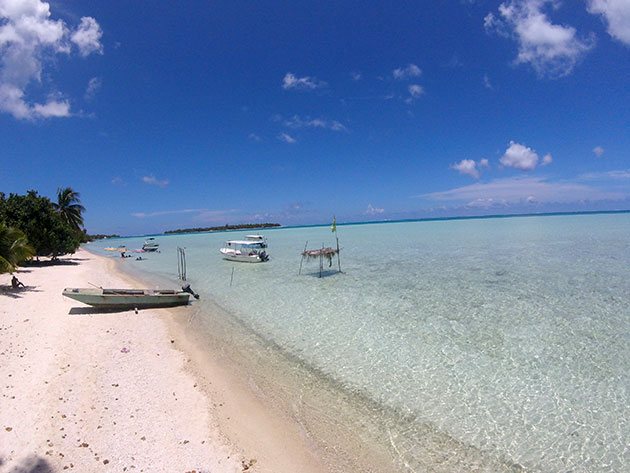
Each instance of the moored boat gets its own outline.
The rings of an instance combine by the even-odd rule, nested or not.
[[[264,248],[263,243],[259,241],[237,240],[231,240],[226,242],[225,246],[219,250],[224,259],[232,261],[254,263],[266,262],[270,259]]]
[[[137,308],[160,307],[169,307],[188,304],[190,295],[194,293],[186,286],[182,289],[189,289],[180,291],[165,289],[120,289],[98,288],[64,288],[62,295],[94,307],[109,308]]]
[[[159,250],[159,244],[155,238],[151,237],[146,239],[141,249],[147,252],[154,252]]]

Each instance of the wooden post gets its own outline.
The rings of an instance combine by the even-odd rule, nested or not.
[[[323,265],[323,253],[324,245],[322,242],[322,251],[320,254],[320,260],[319,271],[319,275],[320,279],[322,277]]]
[[[336,237],[337,249],[338,268],[338,269],[340,273],[342,272],[340,264],[340,250],[338,237],[336,233],[335,232]]]
[[[302,254],[302,258],[301,259],[299,271],[298,275],[301,275],[301,271],[304,258],[304,254]],[[306,251],[308,243],[308,241],[306,241],[303,253]]]
[[[231,277],[230,282],[230,287],[232,287],[233,278],[234,274],[234,267],[232,267]]]

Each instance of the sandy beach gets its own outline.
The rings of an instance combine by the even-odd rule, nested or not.
[[[200,361],[170,318],[186,317],[188,307],[107,313],[100,313],[60,295],[64,287],[89,287],[90,282],[105,287],[142,287],[115,270],[116,262],[79,249],[76,254],[61,258],[58,264],[31,266],[19,270],[16,275],[27,287],[16,291],[10,289],[10,274],[0,275],[0,472],[99,471],[240,472],[326,471],[295,425],[267,410],[263,403],[238,383],[238,376],[218,366],[194,367]]]

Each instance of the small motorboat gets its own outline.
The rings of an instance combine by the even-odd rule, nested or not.
[[[266,262],[270,259],[264,248],[263,243],[259,241],[237,240],[231,240],[226,242],[224,247],[219,250],[224,259],[232,261],[254,263]]]
[[[155,252],[159,250],[159,244],[155,238],[151,237],[146,239],[142,247],[142,250],[146,252]]]
[[[185,285],[182,290],[156,289],[122,289],[96,288],[64,288],[62,295],[94,307],[105,308],[130,308],[169,307],[188,304],[190,295],[199,298],[199,296],[193,292],[189,285]]]

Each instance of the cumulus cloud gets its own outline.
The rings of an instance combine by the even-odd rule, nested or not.
[[[71,34],[70,39],[78,48],[81,56],[86,57],[93,53],[98,53],[102,54],[103,48],[100,40],[102,36],[102,31],[99,25],[93,17],[83,17],[78,28]]]
[[[510,141],[509,145],[504,154],[500,159],[501,164],[506,167],[511,167],[527,171],[533,170],[537,167],[539,160],[538,154],[532,149],[524,145]],[[552,161],[552,156],[548,153],[543,158],[542,165],[549,165]]]
[[[367,215],[378,215],[384,213],[384,208],[381,208],[375,207],[370,204],[368,204],[367,209],[364,213]]]
[[[51,20],[50,5],[40,0],[0,0],[0,111],[11,114],[17,119],[32,119],[52,117],[66,117],[71,115],[69,101],[59,97],[59,93],[51,92],[46,103],[33,103],[28,101],[26,94],[27,87],[33,82],[40,83],[46,59],[52,60],[56,54],[72,54],[72,44],[77,45],[80,55],[86,56],[93,52],[102,51],[100,43],[100,28],[93,18],[83,17],[77,30],[73,31],[61,20]]]
[[[422,73],[421,69],[416,65],[410,63],[405,67],[394,69],[392,72],[393,77],[398,80],[402,80],[420,76]]]
[[[169,180],[166,179],[162,180],[157,179],[154,175],[147,175],[149,176],[144,176],[142,177],[142,181],[147,184],[156,186],[164,188],[169,185]]]
[[[295,115],[283,121],[285,126],[296,129],[303,128],[315,128],[326,129],[334,131],[347,131],[347,129],[341,122],[334,120],[328,120],[320,118],[300,117],[299,115]]]
[[[297,142],[297,140],[290,135],[286,133],[283,132],[278,135],[278,139],[284,142],[289,144],[293,144]]]
[[[629,197],[627,192],[623,193],[605,190],[579,183],[565,181],[561,182],[554,182],[542,177],[515,177],[513,178],[497,179],[487,183],[477,183],[444,191],[421,195],[422,197],[437,201],[459,203],[473,207],[492,207],[498,205],[508,205],[525,202],[556,203],[565,203],[583,201],[617,200]]]
[[[597,146],[593,149],[593,153],[599,158],[601,158],[603,155],[605,151],[603,147],[599,146]]]
[[[529,64],[542,77],[558,78],[570,74],[576,65],[581,59],[594,45],[594,37],[579,39],[575,27],[552,23],[543,9],[549,5],[553,7],[557,6],[557,0],[510,0],[499,5],[498,16],[490,12],[484,19],[484,25],[487,31],[492,31],[502,36],[514,38],[518,44],[518,53],[515,63],[520,64]]]
[[[292,89],[301,90],[311,90],[325,87],[327,85],[326,82],[321,81],[314,77],[305,76],[305,77],[296,77],[293,73],[289,72],[284,76],[282,84],[282,88],[286,90]]]
[[[250,133],[247,138],[253,141],[259,142],[261,141],[261,137],[258,135],[254,133]]]
[[[486,159],[482,159],[478,162],[471,159],[464,159],[459,162],[451,165],[450,168],[456,170],[461,174],[468,175],[476,179],[480,178],[480,169],[489,166],[489,161]]]
[[[598,14],[602,16],[607,25],[607,30],[610,35],[627,46],[630,46],[630,2],[627,0],[588,0],[588,11],[593,14]]]

